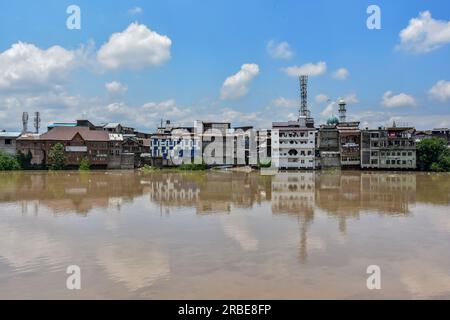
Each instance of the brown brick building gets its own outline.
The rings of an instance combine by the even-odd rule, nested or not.
[[[25,154],[31,151],[32,157],[32,163],[38,165],[50,165],[48,155],[52,147],[60,142],[64,147],[67,167],[72,168],[77,168],[82,158],[87,157],[92,168],[107,168],[108,164],[108,150],[109,134],[105,131],[91,130],[87,127],[56,127],[39,136],[34,135],[21,137],[17,141],[17,150]]]

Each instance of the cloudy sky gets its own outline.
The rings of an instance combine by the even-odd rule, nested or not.
[[[21,130],[21,112],[41,111],[44,126],[52,121],[73,121],[84,116],[96,123],[116,121],[148,131],[154,130],[162,118],[190,126],[195,119],[229,121],[236,125],[252,124],[261,128],[270,127],[271,121],[295,119],[299,103],[298,74],[310,74],[309,105],[318,124],[337,112],[335,101],[342,97],[348,101],[349,118],[361,121],[363,126],[384,125],[393,121],[422,128],[450,126],[450,2],[441,0],[389,0],[383,1],[347,0],[338,1],[252,0],[76,1],[12,1],[0,0],[0,129]],[[367,7],[375,3],[381,10],[381,29],[367,29]],[[70,15],[65,10],[74,3],[81,9],[81,29],[68,29],[66,23]]]

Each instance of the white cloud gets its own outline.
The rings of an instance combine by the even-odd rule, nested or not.
[[[267,50],[269,54],[272,58],[278,59],[282,59],[287,60],[292,58],[294,54],[293,53],[288,42],[280,42],[278,43],[273,40],[272,40],[268,42],[267,46]]]
[[[297,100],[289,99],[283,97],[279,97],[279,98],[273,100],[271,103],[272,106],[286,108],[290,108],[298,106],[299,104]]]
[[[441,47],[446,44],[450,43],[450,21],[437,20],[433,19],[430,11],[420,12],[419,17],[411,19],[408,26],[400,32],[400,43],[397,48],[417,53],[424,53],[432,51]]]
[[[38,88],[46,88],[62,81],[76,64],[77,51],[69,51],[59,46],[53,46],[47,49],[41,49],[32,44],[20,42],[14,44],[8,49],[0,54],[0,90],[34,90]]]
[[[416,106],[417,104],[415,99],[413,96],[403,93],[401,93],[397,95],[393,95],[392,91],[387,91],[383,96],[381,103],[384,107],[389,108],[395,108],[411,106]]]
[[[105,87],[107,91],[110,96],[120,96],[126,93],[128,89],[128,87],[119,82],[115,81],[111,81],[113,82],[106,83],[105,86]]]
[[[334,79],[339,80],[346,80],[349,75],[349,71],[345,68],[340,68],[334,72],[332,76],[333,76]]]
[[[329,100],[328,96],[324,94],[319,94],[315,97],[315,101],[320,104],[325,102]]]
[[[97,54],[97,60],[100,65],[106,69],[117,69],[121,68],[140,69],[149,66],[154,66],[159,65],[171,58],[171,49],[172,41],[167,36],[159,34],[151,30],[142,24],[136,23],[132,23],[122,32],[112,34],[107,43],[103,44]]]
[[[297,77],[303,75],[314,76],[318,76],[323,74],[326,72],[327,66],[325,62],[318,62],[317,64],[309,63],[305,64],[301,66],[293,66],[283,69],[285,73],[289,75],[290,76]]]
[[[330,102],[321,113],[322,116],[327,118],[333,115],[335,110],[336,105],[337,106],[336,102]]]
[[[450,81],[440,80],[429,90],[429,96],[433,99],[435,99],[444,102],[448,100],[450,100]]]
[[[343,97],[344,101],[348,104],[355,104],[359,103],[359,99],[357,98],[356,94],[352,93],[353,94],[349,94]]]
[[[248,92],[250,83],[259,73],[259,66],[256,64],[245,64],[241,66],[240,71],[233,75],[227,78],[224,82],[221,89],[221,99],[236,99],[246,95]]]
[[[128,13],[132,15],[136,15],[141,14],[143,13],[143,9],[140,7],[136,6],[128,10]]]

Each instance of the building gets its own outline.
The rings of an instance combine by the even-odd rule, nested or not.
[[[19,137],[20,137],[21,133],[19,132],[14,132],[0,131],[0,151],[1,153],[5,153],[11,155],[15,155],[17,151],[16,142]]]
[[[194,163],[196,157],[200,157],[198,161],[201,163],[201,154],[197,153],[199,148],[196,140],[194,136],[194,127],[185,127],[166,121],[165,125],[158,128],[156,133],[152,134],[150,137],[150,153],[154,163],[158,163],[161,165],[172,165],[189,164]]]
[[[359,122],[342,122],[337,125],[337,129],[339,133],[339,142],[340,164],[343,169],[350,168],[360,168],[361,162],[361,150],[360,146],[361,142],[361,132],[359,128]]]
[[[23,133],[17,140],[16,144],[17,152],[20,152],[24,155],[31,155],[31,165],[39,167],[40,166],[45,165],[45,154],[40,136],[39,134],[31,133]]]
[[[208,165],[233,165],[232,155],[230,153],[227,157],[226,151],[227,152],[226,142],[227,133],[231,128],[231,124],[228,122],[208,122],[197,120],[194,123],[194,128],[195,136],[201,149],[200,150],[202,157],[204,163]]]
[[[431,131],[431,136],[434,137],[441,138],[447,141],[447,142],[450,147],[450,129],[448,128],[436,128]]]
[[[256,165],[258,156],[257,151],[256,131],[254,130],[252,126],[245,126],[243,127],[236,127],[227,131],[226,141],[226,155],[232,155],[231,164],[235,166],[243,166]]]
[[[366,169],[416,169],[416,144],[414,136],[414,128],[393,126],[389,128],[380,128],[376,130],[370,130],[366,129],[361,132],[361,168]]]
[[[39,136],[39,141],[44,153],[44,157],[45,165],[51,165],[51,161],[48,157],[51,148],[58,143],[61,143],[64,147],[66,159],[66,166],[70,168],[77,168],[79,165],[82,158],[86,157],[93,168],[107,168],[108,164],[108,150],[109,136],[107,132],[95,130],[91,130],[87,127],[56,127],[51,130]]]
[[[316,128],[311,128],[306,126],[306,122],[304,117],[300,117],[299,121],[279,122],[274,122],[272,126],[272,166],[273,166],[279,169],[315,169],[315,152]]]
[[[321,125],[318,131],[317,139],[318,157],[318,166],[323,169],[340,167],[341,163],[340,162],[339,134],[337,127],[338,120],[335,116],[328,119],[328,120],[326,125]]]

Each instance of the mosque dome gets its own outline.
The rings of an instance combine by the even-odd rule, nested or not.
[[[332,116],[327,120],[327,124],[330,125],[335,125],[339,124],[339,121],[337,117],[333,115],[334,116]]]

